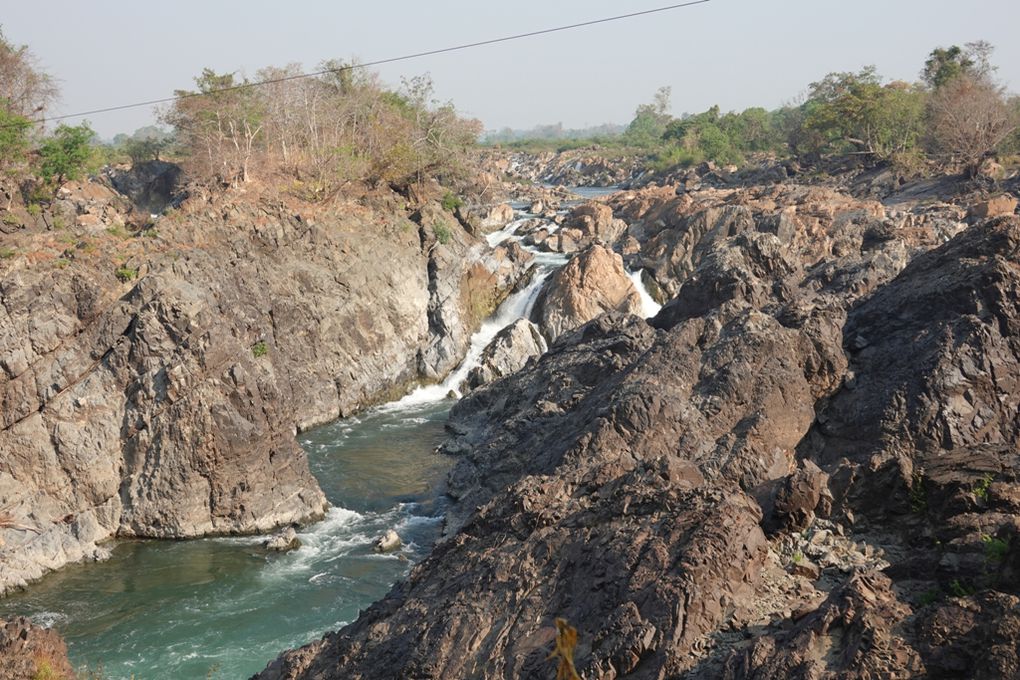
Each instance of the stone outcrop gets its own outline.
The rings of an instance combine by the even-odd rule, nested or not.
[[[519,370],[533,357],[537,357],[547,350],[547,344],[538,327],[527,319],[520,319],[501,330],[485,348],[479,358],[479,366],[471,370],[464,383],[462,391],[466,392],[497,379],[505,377]]]
[[[42,628],[33,624],[27,618],[20,618],[5,622],[0,621],[0,672],[5,680],[73,680],[77,677],[68,661],[65,643],[55,631]]]
[[[114,536],[170,538],[260,532],[321,517],[327,505],[293,434],[400,394],[416,381],[443,375],[465,349],[474,325],[512,289],[527,265],[527,253],[507,247],[493,251],[450,218],[446,235],[437,236],[436,224],[410,222],[397,199],[382,195],[365,202],[324,209],[269,196],[195,196],[145,232],[66,225],[59,240],[51,232],[19,233],[13,244],[17,254],[0,262],[0,506],[24,529],[0,529],[0,593],[70,562],[104,555],[101,542]]]
[[[632,257],[675,297],[651,323],[621,312],[604,313],[558,337],[538,360],[469,394],[451,410],[445,452],[457,458],[446,484],[452,501],[444,542],[401,583],[350,626],[270,663],[262,678],[518,678],[551,676],[554,621],[562,616],[578,629],[577,668],[584,678],[959,677],[1003,678],[1017,675],[1020,631],[1016,624],[1020,497],[1017,452],[1020,440],[1020,218],[992,220],[964,230],[953,210],[891,209],[829,190],[788,186],[694,195],[657,190],[613,199],[637,248]]]
[[[549,277],[539,293],[532,316],[544,335],[552,340],[605,312],[612,311],[640,314],[642,307],[639,293],[627,275],[621,257],[604,246],[591,246]]]

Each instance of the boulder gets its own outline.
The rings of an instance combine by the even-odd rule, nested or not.
[[[494,206],[484,213],[479,224],[482,231],[487,232],[496,231],[503,228],[514,219],[514,210],[509,204],[503,203]]]
[[[605,312],[612,311],[640,314],[642,309],[640,295],[624,268],[622,257],[605,246],[591,246],[553,274],[543,286],[538,296],[532,317],[547,338],[554,340],[567,331],[577,327]]]
[[[294,528],[290,527],[274,535],[262,543],[263,548],[270,551],[277,552],[287,552],[295,550],[301,547],[301,541],[297,536]]]
[[[479,366],[471,370],[461,388],[462,392],[468,392],[482,385],[511,374],[525,365],[530,358],[540,355],[546,351],[547,345],[538,327],[528,319],[519,319],[498,333],[482,352]]]
[[[374,547],[375,551],[381,553],[386,553],[398,550],[402,545],[402,541],[398,534],[391,529],[375,540]]]

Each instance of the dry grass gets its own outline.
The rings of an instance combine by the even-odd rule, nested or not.
[[[555,621],[557,634],[554,651],[550,654],[549,659],[559,659],[557,670],[556,680],[581,680],[574,666],[573,658],[578,638],[577,630],[564,619],[558,617]]]

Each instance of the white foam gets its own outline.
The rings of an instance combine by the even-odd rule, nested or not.
[[[644,284],[642,277],[643,270],[639,269],[628,274],[629,277],[634,284],[640,296],[642,309],[642,317],[647,318],[653,317],[660,311],[662,306],[655,301],[649,293]]]

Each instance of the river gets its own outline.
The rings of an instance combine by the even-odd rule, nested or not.
[[[48,576],[24,592],[0,601],[0,618],[26,613],[39,623],[55,626],[66,638],[73,665],[102,669],[103,680],[242,679],[259,671],[281,651],[307,643],[354,620],[362,609],[381,597],[429,551],[441,533],[443,502],[439,489],[451,461],[433,452],[443,437],[443,423],[460,384],[492,337],[510,322],[529,314],[542,283],[567,257],[533,250],[538,265],[528,286],[509,297],[473,337],[466,359],[443,384],[418,388],[400,400],[299,436],[316,477],[332,506],[326,519],[299,533],[303,547],[288,554],[270,554],[260,548],[263,538],[218,538],[184,541],[126,541],[115,543],[110,560],[68,567]],[[392,527],[405,544],[397,554],[375,554],[372,541]],[[491,246],[517,236],[514,232],[528,215],[487,237]],[[640,284],[640,272],[630,273],[642,297],[646,317],[659,309]],[[592,197],[606,191],[586,190]]]

